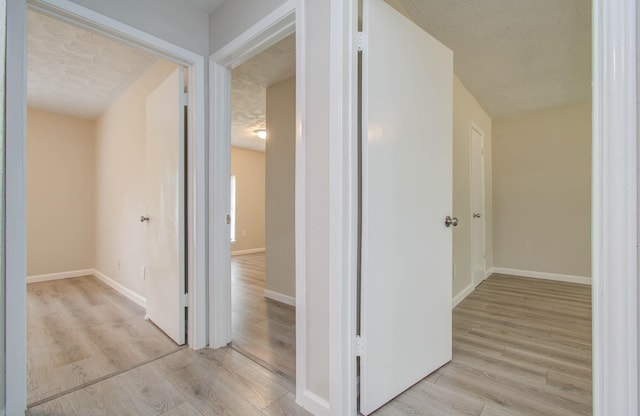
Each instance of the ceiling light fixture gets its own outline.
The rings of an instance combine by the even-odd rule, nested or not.
[[[254,132],[260,139],[265,140],[266,140],[267,134],[265,129],[257,129],[259,130],[255,130]]]

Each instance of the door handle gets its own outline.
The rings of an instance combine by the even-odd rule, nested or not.
[[[140,222],[146,222],[148,223],[150,219],[148,215],[145,215],[140,217]]]
[[[453,217],[447,216],[445,219],[445,225],[446,227],[457,226],[459,221],[457,217]]]
[[[473,218],[481,218],[481,214],[479,213],[473,213]]]

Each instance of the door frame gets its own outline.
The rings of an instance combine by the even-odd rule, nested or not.
[[[26,243],[26,182],[25,178],[26,156],[26,17],[28,7],[142,49],[183,66],[189,70],[189,108],[187,145],[189,150],[186,161],[188,165],[188,188],[191,192],[188,199],[188,245],[190,249],[187,256],[189,293],[188,332],[188,343],[191,348],[198,349],[207,346],[206,249],[205,211],[207,198],[205,184],[206,161],[205,74],[205,57],[68,0],[7,1],[7,78],[13,81],[7,84],[6,94],[7,110],[6,137],[6,205],[7,225],[5,237],[6,244],[6,306],[12,319],[6,319],[7,346],[6,353],[6,381],[6,407],[7,414],[21,414],[26,408]]]
[[[485,141],[486,137],[484,131],[478,126],[472,122],[470,124],[469,148],[470,188],[470,208],[469,219],[471,226],[469,231],[471,236],[470,241],[471,267],[471,282],[474,287],[481,283],[487,277],[486,256],[486,181],[485,168],[486,166],[484,154]],[[473,261],[474,257],[473,238],[474,224],[473,217],[474,212],[473,205],[473,150],[473,135],[474,131],[480,135],[482,139],[482,147],[483,151],[481,161],[481,185],[482,215],[481,219],[482,225],[482,247],[484,250],[484,260],[483,275],[481,280],[477,282],[474,279],[474,265]]]

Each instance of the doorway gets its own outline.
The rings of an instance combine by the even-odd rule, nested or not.
[[[482,282],[486,277],[486,252],[485,248],[486,240],[485,181],[484,134],[480,128],[472,124],[470,134],[470,170],[471,174],[470,181],[471,194],[470,198],[471,202],[471,260],[472,282],[475,287]]]
[[[184,193],[184,103],[185,86],[182,67],[147,52],[33,10],[28,10],[28,42],[27,229],[28,334],[27,349],[29,406],[34,405],[176,350],[185,343],[184,270]]]

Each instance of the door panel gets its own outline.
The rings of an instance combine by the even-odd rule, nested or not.
[[[485,261],[485,232],[484,187],[484,135],[476,129],[472,127],[471,132],[471,207],[472,211],[471,220],[471,262],[473,283],[476,285],[482,282],[484,278],[486,266]]]
[[[184,127],[185,123],[184,108],[184,74],[182,69],[178,69],[147,97],[146,191],[147,220],[146,274],[147,317],[175,341],[180,345],[185,344],[185,321],[184,294],[185,290],[184,255],[184,157]]]
[[[445,216],[452,215],[452,134],[453,62],[452,52],[381,0],[364,0],[365,47],[363,53],[362,234],[361,335],[365,351],[361,355],[360,411],[366,416],[450,360],[452,340],[451,315],[452,289],[452,230],[444,225]]]

